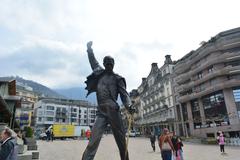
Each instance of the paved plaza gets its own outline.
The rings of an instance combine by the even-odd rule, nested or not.
[[[88,142],[87,140],[57,140],[53,142],[38,141],[40,156],[40,160],[80,160],[84,150]],[[184,154],[185,160],[240,160],[240,147],[230,147],[226,146],[226,150],[227,154],[223,155],[220,154],[219,147],[216,145],[204,145],[196,144],[184,143]],[[130,138],[129,145],[129,152],[130,160],[161,160],[160,152],[158,146],[156,152],[153,152],[150,143],[149,139],[145,138]],[[118,150],[112,135],[108,135],[103,137],[101,142],[97,153],[94,160],[120,160],[120,158]]]

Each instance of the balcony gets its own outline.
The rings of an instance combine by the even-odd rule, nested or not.
[[[190,58],[186,58],[185,60],[180,61],[175,70],[176,73],[182,73],[186,71],[186,70],[200,59],[210,53],[215,52],[222,50],[230,49],[235,47],[239,47],[240,43],[239,31],[238,31],[234,33],[233,32],[227,35],[225,34],[224,36],[223,32],[216,36],[216,38],[214,42],[213,43],[209,42],[199,48],[195,51],[194,52],[195,56],[191,58],[191,62],[186,65],[186,62],[189,61]]]
[[[215,64],[216,64],[232,61],[233,59],[235,60],[240,59],[240,55],[239,57],[240,52],[236,52],[234,53],[225,53],[219,57],[215,57],[206,61],[206,62],[201,64],[198,68],[194,69],[189,72],[182,74],[177,77],[176,76],[176,81],[178,84],[183,83],[183,82],[188,80],[191,77],[197,73]],[[189,64],[188,66],[190,66]]]
[[[230,79],[232,80],[227,80],[223,82],[222,81],[217,83],[213,86],[211,86],[204,90],[196,93],[197,92],[195,92],[191,94],[179,97],[178,101],[181,103],[183,103],[191,100],[194,99],[204,96],[211,93],[219,90],[223,90],[225,88],[231,88],[237,86],[239,86],[240,84],[240,79]],[[240,70],[239,71],[240,73]]]
[[[216,70],[211,73],[206,75],[202,78],[184,85],[179,85],[181,86],[177,87],[176,91],[179,92],[183,92],[188,90],[194,87],[195,86],[200,85],[200,84],[216,77],[223,76],[231,74],[240,70],[240,66],[231,67],[233,66],[231,66],[227,66],[219,70]]]

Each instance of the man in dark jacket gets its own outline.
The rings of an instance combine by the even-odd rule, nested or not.
[[[118,75],[113,72],[114,63],[114,59],[109,56],[104,57],[103,63],[105,70],[100,66],[94,55],[92,48],[92,42],[88,42],[87,47],[88,57],[93,73],[87,77],[87,81],[85,82],[87,85],[86,89],[88,90],[88,95],[92,92],[96,92],[97,97],[98,107],[97,117],[94,125],[92,129],[92,133],[87,147],[83,155],[82,160],[93,160],[96,153],[102,136],[108,124],[110,124],[113,131],[113,134],[120,152],[121,160],[129,160],[128,153],[126,147],[125,132],[117,100],[119,94],[124,105],[131,114],[134,110],[131,107],[131,101],[127,91],[126,90],[126,83],[124,78]]]
[[[154,153],[155,151],[155,145],[156,137],[154,133],[152,132],[151,131],[150,139],[151,145],[153,149]]]
[[[15,141],[14,137],[13,139],[12,136],[12,132],[8,129],[4,129],[1,134],[1,143],[2,141],[0,152],[0,160],[16,160]]]

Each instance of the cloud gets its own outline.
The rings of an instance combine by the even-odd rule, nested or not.
[[[171,54],[174,61],[182,57],[190,51],[198,48],[201,41],[206,41],[220,32],[229,29],[240,26],[238,19],[240,18],[239,2],[234,0],[230,2],[214,0],[210,1],[205,0],[197,1],[186,0],[178,1],[171,0],[167,1],[161,0],[124,0],[120,1],[104,0],[100,1],[94,0],[45,0],[37,1],[21,0],[17,1],[11,0],[1,0],[0,5],[0,67],[5,68],[0,71],[0,75],[19,75],[55,88],[68,87],[83,85],[86,76],[91,73],[86,54],[86,42],[93,39],[93,46],[96,57],[102,65],[102,60],[105,55],[112,55],[116,61],[115,71],[126,78],[128,85],[128,89],[136,88],[140,85],[142,77],[146,77],[150,71],[152,62],[157,62],[159,67],[163,64],[165,54]]]
[[[24,42],[25,45],[14,51],[7,56],[1,58],[0,68],[5,68],[0,71],[0,75],[19,75],[42,83],[48,86],[53,87],[71,87],[75,85],[83,85],[83,82],[87,74],[90,73],[90,67],[86,66],[89,65],[86,63],[87,59],[86,55],[80,53],[78,52],[82,52],[79,47],[74,48],[74,47],[66,45],[62,43],[57,41],[41,40],[33,41],[32,39],[31,43]]]

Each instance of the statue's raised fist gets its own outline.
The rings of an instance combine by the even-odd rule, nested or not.
[[[91,41],[90,40],[87,44],[87,48],[90,49],[91,49],[92,45],[93,42]]]

